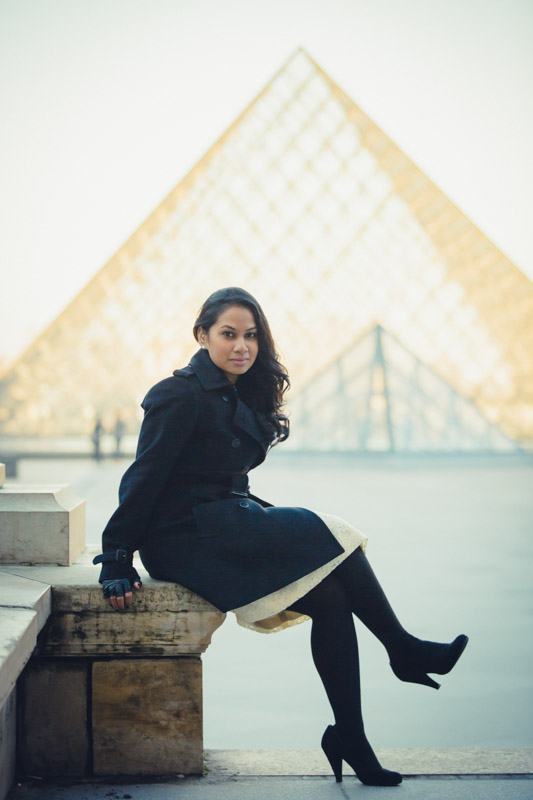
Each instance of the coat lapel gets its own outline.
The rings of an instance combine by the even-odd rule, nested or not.
[[[247,433],[255,439],[261,447],[265,455],[268,448],[265,435],[261,430],[257,422],[256,416],[247,405],[238,399],[233,421],[234,425]]]
[[[204,390],[224,389],[233,390],[233,384],[227,379],[222,370],[217,367],[211,360],[207,350],[199,349],[191,359],[190,364],[197,376]],[[268,449],[268,442],[257,422],[256,414],[237,396],[237,402],[235,411],[232,421],[234,425],[248,434],[260,445],[265,455]]]

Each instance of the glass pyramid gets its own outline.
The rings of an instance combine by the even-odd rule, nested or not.
[[[96,414],[111,417],[120,410],[132,430],[138,424],[139,402],[150,385],[186,363],[196,347],[190,331],[196,311],[209,292],[226,285],[241,285],[256,295],[265,309],[293,383],[293,398],[312,378],[338,360],[346,347],[377,321],[401,340],[408,350],[508,436],[524,443],[533,443],[533,287],[531,281],[497,249],[323,71],[305,52],[299,50],[76,298],[11,367],[0,382],[0,432],[4,434],[61,436],[88,432]]]
[[[376,326],[365,333],[332,364],[307,384],[291,403],[291,436],[286,446],[299,450],[380,451],[405,453],[418,452],[517,452],[521,449],[516,442],[503,434],[498,427],[486,420],[472,401],[463,397],[380,326]]]

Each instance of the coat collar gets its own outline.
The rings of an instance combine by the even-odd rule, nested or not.
[[[222,370],[213,363],[207,350],[199,349],[193,356],[189,362],[200,382],[204,390],[210,390],[222,388],[228,388],[233,385],[227,378]]]
[[[189,364],[198,378],[201,385],[204,390],[236,388],[226,377],[223,371],[213,363],[207,350],[199,349],[190,360]],[[264,433],[260,429],[255,415],[249,407],[237,395],[237,401],[232,423],[253,437],[260,445],[263,452],[263,460],[269,445]]]

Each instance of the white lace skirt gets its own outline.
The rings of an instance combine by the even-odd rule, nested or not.
[[[366,548],[367,538],[343,519],[330,514],[314,512],[321,518],[344,549],[344,552],[312,572],[272,593],[245,605],[232,610],[241,626],[263,633],[274,633],[296,624],[306,621],[309,617],[294,611],[286,611],[288,607],[306,594],[329,574],[360,545],[364,552]]]

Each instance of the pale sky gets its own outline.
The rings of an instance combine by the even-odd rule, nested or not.
[[[207,0],[0,0],[0,217],[2,228],[0,275],[0,368],[14,358],[62,309],[206,151],[297,48],[302,45],[316,61],[521,270],[533,278],[533,238],[532,207],[533,163],[530,152],[533,135],[533,2],[526,0]]]

